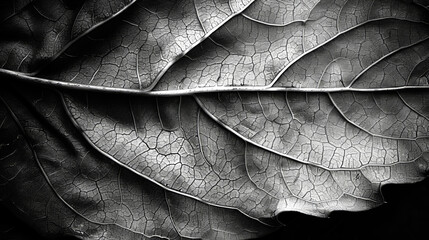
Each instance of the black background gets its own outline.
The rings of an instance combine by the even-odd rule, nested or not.
[[[317,218],[294,212],[281,214],[279,218],[286,226],[274,233],[261,239],[351,239],[429,239],[429,178],[419,183],[415,184],[389,185],[384,186],[382,190],[387,204],[372,210],[360,212],[333,212],[329,218]],[[13,216],[11,211],[0,205],[0,240],[40,240],[44,239],[34,230],[25,225],[23,222]],[[73,238],[67,238],[67,240],[76,240]]]

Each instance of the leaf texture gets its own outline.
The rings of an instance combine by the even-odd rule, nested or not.
[[[289,156],[300,161],[334,169],[348,168],[358,168],[369,165],[389,164],[412,161],[418,158],[428,150],[428,136],[425,128],[428,124],[426,116],[414,111],[406,102],[398,105],[396,110],[391,108],[392,101],[401,100],[397,94],[378,94],[376,98],[370,93],[293,93],[248,94],[230,93],[222,94],[217,98],[209,95],[199,98],[204,109],[213,117],[245,139],[284,156]],[[337,105],[335,99],[340,100],[341,106]],[[427,94],[425,91],[419,94]],[[370,109],[370,113],[364,113]]]
[[[360,211],[373,208],[386,202],[381,189],[387,184],[414,183],[425,179],[429,169],[429,2],[425,0],[289,0],[140,0],[20,1],[3,2],[0,17],[0,200],[41,233],[52,238],[68,235],[84,239],[247,239],[265,235],[279,228],[278,215],[292,211],[325,218],[334,211]]]
[[[84,87],[88,84],[99,88],[128,89],[144,92],[151,90],[163,94],[211,91],[221,91],[237,89],[297,88],[358,89],[378,89],[401,88],[407,86],[427,86],[427,54],[428,34],[428,20],[427,9],[420,4],[410,4],[399,0],[391,1],[385,0],[368,2],[360,0],[327,0],[311,2],[296,1],[296,7],[276,1],[234,2],[227,3],[183,0],[176,2],[164,2],[160,5],[154,2],[145,2],[132,5],[126,12],[68,47],[63,54],[36,76],[45,80],[50,79]],[[272,13],[283,12],[292,19],[278,20]],[[111,37],[110,32],[116,32]]]
[[[217,239],[250,238],[273,229],[260,222],[246,217],[235,210],[219,208],[176,193],[165,190],[157,185],[110,161],[103,155],[91,148],[74,127],[63,110],[58,96],[50,91],[38,89],[37,93],[22,91],[14,96],[3,92],[1,117],[2,121],[2,145],[8,145],[1,152],[2,165],[1,172],[3,192],[9,194],[2,194],[2,200],[17,201],[23,205],[21,211],[26,212],[28,218],[46,218],[47,223],[38,223],[38,227],[49,228],[44,230],[53,233],[65,229],[78,236],[93,239],[104,236],[105,239],[164,238],[173,239],[182,238],[198,238]],[[24,201],[23,196],[32,197],[34,193],[41,195],[30,202]],[[89,226],[82,234],[79,224]],[[49,211],[58,210],[57,217]],[[77,225],[67,229],[70,224]],[[40,190],[33,191],[40,186]],[[253,230],[248,232],[247,227]]]
[[[226,21],[244,9],[251,1],[231,1],[227,4],[217,0],[215,5],[209,1],[203,1],[182,0],[180,1],[145,1],[139,2],[133,7],[110,23],[103,26],[97,31],[75,45],[54,64],[60,72],[48,73],[41,72],[43,76],[48,74],[52,78],[98,86],[107,86],[119,88],[135,88],[145,90],[151,88],[171,65],[209,35]],[[110,37],[110,31],[114,29],[115,34]],[[218,12],[223,14],[212,14]],[[86,49],[83,53],[82,48]],[[72,55],[71,59],[68,55]]]
[[[328,96],[313,96],[306,102],[304,94],[288,96],[296,101],[289,101],[290,108],[296,111],[288,114],[286,104],[280,109],[268,109],[269,105],[276,107],[275,103],[286,103],[284,93],[275,95],[270,99],[256,99],[254,94],[247,97],[234,94],[198,96],[203,112],[190,97],[179,99],[157,99],[155,103],[143,98],[116,99],[106,102],[105,97],[88,95],[79,99],[69,96],[66,101],[71,114],[90,141],[98,148],[115,160],[170,188],[199,197],[204,201],[226,206],[232,206],[252,216],[260,218],[268,213],[272,214],[287,210],[298,210],[322,216],[335,209],[365,209],[384,202],[379,192],[380,184],[412,182],[423,178],[427,171],[427,136],[415,140],[374,136],[350,124],[332,104],[326,103],[325,109],[319,109],[324,101],[329,102]],[[266,116],[262,110],[265,102],[266,112],[279,113],[284,116]],[[225,131],[210,117],[235,134]],[[239,99],[246,99],[246,103],[241,103]],[[309,170],[298,171],[297,169],[306,169],[310,165]],[[307,179],[321,175],[319,179]],[[247,198],[235,198],[236,194]],[[274,178],[271,183],[265,180]],[[288,173],[278,175],[279,171]],[[278,184],[283,185],[280,192]],[[313,110],[307,105],[314,105]],[[178,153],[175,158],[171,153]],[[289,120],[294,121],[287,126]]]

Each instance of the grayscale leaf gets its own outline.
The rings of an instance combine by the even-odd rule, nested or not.
[[[372,209],[385,203],[384,185],[415,183],[427,178],[429,166],[429,0],[373,0],[132,0],[26,1],[11,0],[0,4],[0,173],[0,201],[44,236],[55,238],[70,236],[83,239],[246,239],[262,237],[282,228],[280,214],[294,212],[326,218],[335,211],[357,212]]]

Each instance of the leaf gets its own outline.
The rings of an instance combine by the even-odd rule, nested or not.
[[[240,1],[232,0],[228,4],[223,1],[191,0],[181,1],[145,1],[135,5],[119,17],[108,23],[74,45],[53,64],[62,71],[51,73],[42,72],[42,76],[48,74],[52,78],[98,86],[108,86],[124,88],[150,89],[171,65],[207,37],[228,20],[239,13],[253,1]],[[110,36],[112,30],[116,33]]]
[[[254,213],[254,217],[271,217],[275,210],[278,200],[274,199],[261,189],[257,188],[247,175],[244,157],[244,142],[219,126],[200,111],[199,107],[191,97],[175,98],[166,99],[162,98],[112,98],[107,101],[106,96],[92,95],[77,97],[68,94],[65,101],[73,119],[91,143],[114,161],[134,171],[140,175],[158,182],[168,188],[197,197],[204,201],[223,206],[236,208],[249,214]]]
[[[312,7],[310,12],[300,18],[282,24],[267,22],[262,17],[262,20],[243,17],[229,24],[235,27],[225,26],[225,32],[214,33],[211,38],[212,42],[207,41],[201,46],[205,51],[196,50],[196,55],[190,54],[190,59],[183,58],[183,60],[171,68],[155,87],[155,91],[186,89],[197,89],[213,87],[213,91],[230,86],[260,86],[256,88],[247,87],[243,89],[262,89],[266,86],[328,88],[349,87],[340,84],[344,81],[362,74],[370,64],[380,61],[390,55],[397,56],[393,66],[403,63],[413,66],[426,59],[425,51],[417,50],[427,48],[428,21],[426,10],[398,1],[375,1],[371,6],[365,1],[320,1]],[[414,46],[412,53],[417,52],[415,60],[408,63],[399,49]],[[400,87],[406,85],[428,85],[423,81],[413,81],[406,84],[398,80],[398,84],[375,85],[370,87]],[[300,12],[306,12],[302,4],[293,9]],[[272,13],[278,10],[274,4],[273,8],[264,11]],[[254,3],[255,9],[249,8],[246,12],[258,11]],[[412,29],[414,34],[398,29]],[[363,16],[355,17],[355,12],[362,12]],[[399,36],[388,37],[397,31]],[[382,69],[377,69],[373,72],[384,73]],[[369,83],[363,83],[368,89]],[[385,38],[392,41],[383,42]],[[383,8],[387,11],[376,11]],[[406,12],[414,12],[408,16]],[[369,52],[379,53],[370,55]],[[231,28],[235,30],[227,32]],[[357,42],[349,42],[350,39]]]
[[[272,214],[288,210],[296,210],[323,216],[335,209],[366,209],[382,203],[383,199],[379,192],[381,184],[411,182],[421,180],[427,172],[427,159],[428,139],[423,135],[419,140],[400,139],[373,136],[349,123],[332,104],[322,105],[330,98],[316,95],[309,97],[307,104],[303,94],[291,95],[284,102],[285,96],[280,93],[257,100],[254,94],[226,94],[217,96],[207,95],[198,97],[203,112],[190,97],[164,99],[140,98],[112,98],[107,101],[105,96],[87,94],[79,98],[68,94],[66,102],[72,117],[94,145],[114,160],[169,188],[199,197],[203,201],[225,206],[231,206],[257,218],[275,216]],[[210,117],[221,123],[227,129],[241,137],[244,142],[219,126]],[[296,111],[288,114],[286,103]],[[416,119],[416,124],[429,125],[421,122],[428,119]],[[266,112],[274,114],[270,116],[264,115],[264,104]],[[276,103],[284,106],[275,109]],[[302,108],[304,104],[314,108]],[[339,139],[341,135],[350,140]],[[237,195],[247,197],[236,199]],[[279,112],[284,116],[274,116]],[[292,118],[293,122],[287,125]]]
[[[82,88],[89,85],[101,90],[122,91],[126,89],[157,94],[185,94],[191,92],[224,91],[237,89],[248,90],[263,90],[269,88],[327,88],[327,91],[352,88],[367,89],[394,89],[409,86],[427,86],[426,68],[428,59],[426,48],[429,40],[427,9],[420,4],[412,4],[397,0],[373,1],[369,4],[361,0],[325,0],[306,3],[297,0],[297,7],[288,6],[276,1],[257,1],[253,4],[231,2],[231,10],[224,4],[208,4],[198,1],[194,2],[186,1],[164,3],[159,9],[148,2],[131,6],[127,12],[76,42],[62,55],[36,77],[44,83],[53,84],[52,80],[57,84]],[[279,11],[292,18],[280,20],[270,15]],[[225,13],[208,15],[207,11]],[[181,30],[186,32],[185,36],[180,36]],[[174,30],[167,32],[165,26]],[[110,31],[117,33],[111,37]]]
[[[375,94],[371,93],[285,93],[228,93],[215,96],[207,94],[199,97],[201,104],[209,115],[246,140],[281,155],[293,158],[299,161],[331,169],[350,169],[413,161],[419,158],[428,151],[428,132],[426,128],[429,124],[426,114],[414,111],[409,105],[428,104],[426,103],[412,103],[402,102],[399,93],[392,92]],[[427,95],[425,91],[412,94]],[[396,100],[396,106],[392,109],[391,104]]]
[[[424,179],[429,173],[429,54],[429,3],[425,0],[406,1],[396,0],[322,0],[318,1],[238,0],[186,0],[170,1],[148,0],[10,1],[0,15],[0,64],[0,199],[19,216],[44,235],[54,238],[68,235],[84,239],[145,239],[149,238],[196,239],[248,239],[266,235],[280,227],[288,213],[295,212],[324,218],[338,211],[361,211],[378,207],[386,201],[384,186],[392,184],[415,183]],[[311,221],[303,224],[312,230]]]
[[[173,192],[167,191],[152,182],[138,176],[134,172],[117,165],[92,148],[74,128],[63,109],[57,95],[49,91],[39,88],[37,92],[21,91],[12,95],[2,92],[2,107],[1,111],[2,127],[1,160],[2,194],[1,199],[10,201],[20,206],[20,211],[24,213],[27,219],[46,219],[36,225],[40,231],[50,234],[66,233],[90,239],[94,239],[103,236],[108,239],[123,238],[127,239],[142,238],[201,238],[220,239],[247,238],[271,231],[269,227],[257,221],[247,218],[235,210],[219,208]],[[28,202],[24,197],[31,198]],[[87,230],[81,227],[87,225]],[[251,228],[251,232],[245,230]]]

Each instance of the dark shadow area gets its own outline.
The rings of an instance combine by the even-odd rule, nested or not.
[[[46,238],[42,237],[40,234],[14,215],[11,210],[9,210],[5,205],[0,204],[0,240],[46,240]],[[77,240],[77,238],[66,236],[68,237],[62,237],[57,240]]]
[[[0,204],[0,239],[3,240],[41,240],[45,238],[40,237],[38,233],[28,226],[23,222],[13,215],[11,211],[4,206]]]
[[[294,212],[283,213],[279,216],[279,220],[285,224],[285,227],[274,233],[261,239],[318,239],[350,239],[355,240],[360,239],[426,239],[429,226],[429,178],[424,181],[416,184],[388,185],[382,188],[387,203],[380,207],[368,211],[358,212],[333,212],[327,219],[308,216],[300,213]],[[13,215],[9,210],[0,204],[0,240],[40,240],[44,239],[39,234]],[[76,240],[76,238],[67,237],[60,240]]]

